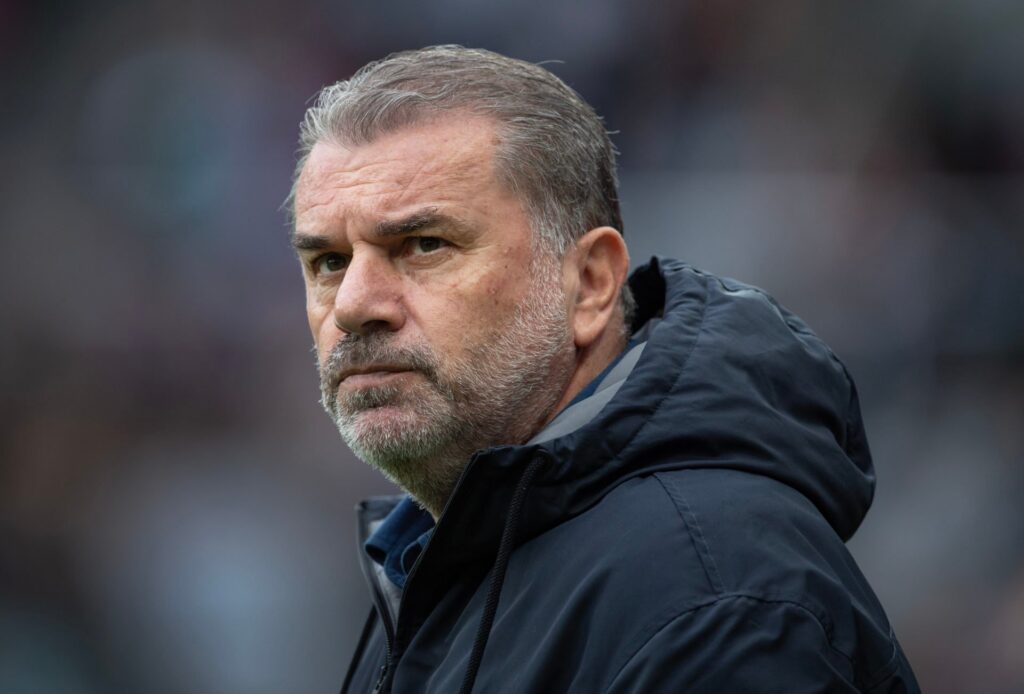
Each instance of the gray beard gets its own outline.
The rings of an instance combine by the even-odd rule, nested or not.
[[[443,361],[426,345],[396,346],[392,334],[382,331],[362,336],[351,334],[338,342],[321,369],[321,403],[336,424],[343,439],[355,454],[408,492],[433,515],[439,516],[473,452],[490,446],[524,443],[550,415],[573,372],[574,351],[560,279],[560,264],[546,259],[534,262],[534,286],[526,300],[516,307],[512,320],[495,330],[486,340],[471,347],[463,358]],[[389,384],[338,393],[337,373],[357,365],[383,363],[415,372],[413,383]]]

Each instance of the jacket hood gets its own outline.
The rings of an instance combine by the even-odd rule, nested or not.
[[[854,533],[871,504],[875,478],[855,386],[843,364],[805,324],[760,289],[707,274],[676,260],[654,258],[629,278],[638,306],[635,327],[659,317],[636,366],[615,396],[591,422],[571,434],[549,443],[556,459],[574,462],[556,469],[550,483],[578,490],[580,502],[593,501],[586,489],[598,490],[615,481],[664,469],[725,468],[767,476],[793,487],[810,500],[845,541]]]
[[[528,465],[539,457],[548,459],[534,475],[523,503],[519,538],[524,541],[596,504],[610,489],[631,478],[666,470],[722,468],[766,476],[791,486],[809,499],[844,541],[854,533],[871,503],[875,479],[855,388],[844,366],[806,325],[758,288],[708,274],[676,260],[654,258],[631,275],[630,284],[638,305],[634,329],[657,317],[638,361],[615,394],[591,420],[571,433],[538,443],[488,449],[473,457],[440,520],[431,542],[444,545],[445,566],[431,567],[450,577],[472,565],[491,565],[512,493]]]

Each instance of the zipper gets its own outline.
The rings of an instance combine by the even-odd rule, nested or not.
[[[374,592],[374,597],[378,612],[381,616],[381,620],[385,633],[385,661],[380,669],[380,673],[373,691],[376,694],[383,692],[384,683],[392,666],[392,645],[394,638],[394,629],[386,604],[382,604],[387,600],[383,596],[377,582],[373,580]]]
[[[373,691],[373,694],[380,694],[383,690],[383,685],[389,668],[389,664],[385,663],[381,668],[379,677]]]
[[[395,628],[388,600],[380,583],[381,579],[365,552],[359,551],[360,565],[366,581],[371,586],[374,605],[383,626],[385,635],[385,663],[381,667],[379,676],[373,690],[374,694],[384,692],[388,674],[392,668],[393,646],[395,635]],[[358,525],[358,547],[362,549],[370,534],[369,525],[360,513]]]

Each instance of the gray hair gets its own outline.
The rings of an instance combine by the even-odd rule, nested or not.
[[[294,219],[294,198],[297,181],[313,147],[323,139],[356,146],[369,143],[379,136],[451,111],[463,111],[491,118],[498,123],[497,176],[524,204],[540,245],[561,258],[586,231],[608,225],[622,232],[613,146],[599,116],[574,90],[545,68],[484,50],[445,45],[396,53],[362,67],[351,78],[322,89],[300,125],[299,158],[286,206]],[[625,285],[621,299],[627,331],[633,312],[633,298]]]

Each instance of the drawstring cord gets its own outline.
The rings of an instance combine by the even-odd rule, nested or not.
[[[527,490],[540,467],[545,461],[539,455],[531,461],[518,483],[511,500],[496,558],[491,573],[491,578],[479,626],[459,694],[471,694],[488,640],[497,608],[505,577],[509,558],[512,551]]]

